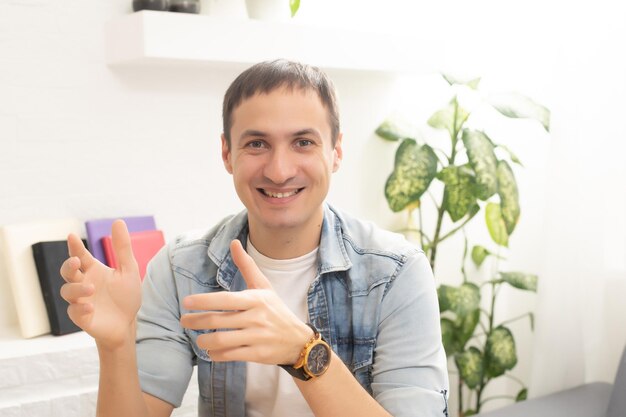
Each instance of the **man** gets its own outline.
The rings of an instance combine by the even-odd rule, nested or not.
[[[447,412],[447,385],[446,358],[442,347],[435,285],[426,257],[400,237],[344,214],[324,203],[332,175],[339,167],[343,154],[336,96],[331,82],[319,69],[282,60],[257,64],[241,74],[226,91],[223,112],[222,159],[247,210],[223,221],[204,234],[180,236],[153,259],[141,288],[126,226],[120,221],[113,224],[113,243],[121,267],[111,270],[93,259],[77,236],[69,235],[70,258],[63,265],[62,274],[67,282],[60,292],[70,304],[68,311],[73,321],[96,339],[100,360],[99,416],[167,416],[180,404],[194,367],[198,366],[199,416],[444,416]]]

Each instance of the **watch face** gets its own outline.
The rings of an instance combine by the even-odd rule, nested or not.
[[[321,343],[320,343],[312,347],[309,353],[306,363],[308,369],[310,373],[316,376],[322,375],[328,366],[330,360],[328,347]]]

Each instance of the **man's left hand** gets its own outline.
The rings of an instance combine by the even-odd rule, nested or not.
[[[210,329],[217,331],[201,335],[197,339],[198,346],[207,351],[213,361],[246,361],[270,364],[294,364],[298,359],[302,348],[313,335],[312,330],[294,315],[274,291],[270,283],[243,248],[239,240],[233,240],[230,246],[231,254],[247,285],[247,290],[235,292],[220,292],[190,295],[183,300],[183,307],[195,313],[183,314],[181,321],[182,326],[189,329],[200,330]]]

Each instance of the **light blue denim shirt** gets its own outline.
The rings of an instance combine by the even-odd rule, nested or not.
[[[308,291],[308,317],[365,389],[393,416],[446,416],[448,384],[446,357],[442,344],[435,284],[426,256],[399,235],[383,230],[370,223],[362,222],[325,205],[319,252],[318,273]],[[203,350],[196,345],[196,338],[203,332],[181,328],[180,316],[186,312],[180,301],[189,294],[223,291],[239,291],[245,289],[245,282],[233,262],[229,250],[229,243],[236,238],[245,244],[248,231],[246,211],[223,221],[206,233],[181,236],[160,251],[150,264],[143,285],[143,300],[137,323],[137,357],[142,390],[178,407],[188,385],[194,366],[198,366],[199,416],[224,417],[245,417],[246,362],[213,363]]]

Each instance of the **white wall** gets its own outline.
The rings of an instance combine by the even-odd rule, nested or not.
[[[387,2],[318,0],[304,1],[296,21],[306,24],[355,27],[403,34],[415,40],[414,54],[430,51],[433,66],[467,75],[483,75],[486,90],[518,90],[546,104],[554,112],[552,137],[521,123],[510,143],[527,167],[518,173],[523,215],[513,240],[509,268],[538,272],[546,298],[506,296],[499,312],[503,318],[536,305],[538,325],[534,336],[520,326],[518,376],[532,382],[536,395],[595,378],[610,380],[618,352],[626,336],[617,326],[618,301],[613,294],[624,289],[626,233],[623,217],[626,207],[623,184],[624,168],[623,98],[626,94],[624,52],[624,6],[616,1],[589,2],[529,1],[516,3],[481,0],[476,2],[391,0]],[[70,216],[79,219],[153,213],[168,238],[190,228],[205,227],[241,207],[218,157],[222,94],[236,74],[229,70],[145,69],[110,70],[104,63],[103,23],[115,16],[130,12],[130,1],[26,0],[0,2],[0,224]],[[388,114],[399,109],[421,122],[448,99],[442,83],[432,72],[397,80],[389,75],[331,73],[341,96],[345,159],[328,199],[349,211],[393,229],[404,220],[389,213],[381,191],[392,164],[393,147],[372,136],[373,129]],[[577,324],[565,332],[567,342],[555,348],[554,321],[565,324],[569,318],[596,330],[591,343]],[[0,282],[0,328],[16,321],[6,282]],[[458,241],[449,243],[449,277],[455,282]],[[545,365],[564,357],[562,375],[545,379]],[[235,15],[243,10],[241,0],[234,6],[224,0],[213,0],[212,5]],[[585,290],[594,297],[590,313],[577,309]],[[572,267],[572,256],[580,257],[588,255],[582,269]],[[589,284],[595,273],[607,277],[601,286]],[[573,362],[579,364],[584,357],[583,368],[567,373]],[[610,360],[597,359],[604,353]]]

